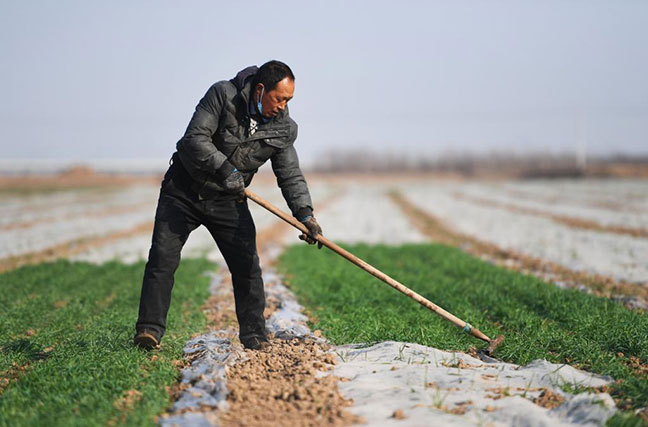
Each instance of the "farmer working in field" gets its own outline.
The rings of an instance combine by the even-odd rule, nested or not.
[[[307,185],[299,165],[297,153],[293,145],[297,136],[297,125],[289,116],[287,104],[293,97],[295,76],[287,65],[278,61],[269,61],[260,67],[252,66],[240,71],[232,80],[216,82],[199,102],[184,135],[180,140],[161,185],[149,258],[145,268],[134,344],[145,349],[157,348],[165,331],[175,272],[179,264],[181,250],[190,233],[200,225],[205,225],[213,237],[227,264],[232,276],[240,340],[247,349],[262,349],[268,346],[263,313],[265,305],[264,288],[255,239],[256,231],[244,193],[258,169],[269,159],[284,197],[294,216],[306,226],[311,234],[299,236],[310,243],[316,243],[312,237],[322,232],[313,215],[313,208]]]

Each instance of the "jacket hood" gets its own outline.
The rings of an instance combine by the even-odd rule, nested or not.
[[[259,68],[256,66],[249,66],[238,72],[234,78],[229,81],[234,84],[238,91],[241,91],[247,82],[252,80],[251,79],[257,72]]]

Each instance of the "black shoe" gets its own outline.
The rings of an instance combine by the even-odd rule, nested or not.
[[[134,346],[147,350],[159,349],[160,345],[160,341],[157,337],[152,331],[148,330],[142,330],[144,331],[137,332],[134,338]]]
[[[260,337],[250,337],[252,338],[245,339],[241,341],[243,345],[246,349],[257,350],[264,350],[270,347],[270,342],[266,338]]]

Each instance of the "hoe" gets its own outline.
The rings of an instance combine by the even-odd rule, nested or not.
[[[316,236],[316,240],[326,247],[340,255],[367,272],[381,280],[390,286],[404,294],[443,318],[451,322],[473,336],[488,343],[488,348],[484,351],[488,356],[492,355],[496,347],[499,346],[504,339],[502,334],[495,339],[491,339],[478,329],[457,317],[400,283],[381,271],[337,245],[320,234]],[[245,195],[250,199],[299,230],[303,233],[308,234],[307,228],[297,220],[246,188]]]

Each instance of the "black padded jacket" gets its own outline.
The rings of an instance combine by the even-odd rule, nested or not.
[[[258,69],[255,65],[241,71],[231,80],[220,81],[212,85],[198,104],[184,135],[177,143],[177,158],[192,180],[191,188],[198,194],[199,199],[207,199],[227,196],[221,186],[222,180],[236,167],[242,174],[247,187],[260,166],[270,159],[277,182],[288,205],[294,216],[299,218],[311,214],[313,207],[307,184],[299,165],[299,161],[294,145],[297,135],[297,124],[290,118],[287,107],[276,116],[267,122],[259,121],[256,132],[250,135],[250,118],[249,103],[252,90],[252,80]]]

